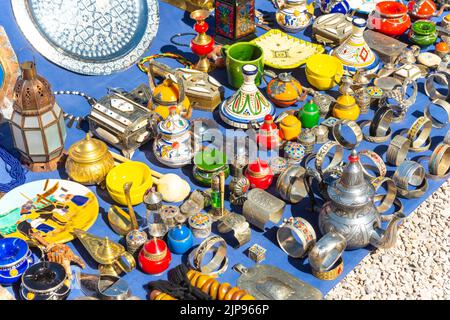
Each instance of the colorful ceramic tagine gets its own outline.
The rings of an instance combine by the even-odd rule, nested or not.
[[[167,239],[169,249],[172,253],[179,254],[183,254],[191,248],[193,244],[193,235],[191,231],[187,226],[183,225],[179,225],[173,228],[168,232]]]
[[[375,53],[370,48],[364,39],[363,35],[366,25],[366,20],[355,16],[352,21],[353,27],[351,36],[343,42],[340,46],[333,50],[331,54],[339,59],[343,65],[345,74],[354,74],[359,69],[365,69],[369,73],[373,73],[377,71],[379,64],[379,60]]]
[[[227,156],[222,152],[216,149],[205,149],[205,150],[197,152],[194,158],[194,162],[193,175],[196,181],[203,186],[211,186],[212,177],[216,174],[223,172],[225,173],[225,177],[228,178],[230,171],[229,166],[227,163]]]
[[[425,46],[432,45],[436,41],[438,36],[435,23],[430,21],[420,20],[413,23],[409,33],[408,37],[411,42],[420,46]]]
[[[268,163],[258,158],[257,160],[249,164],[246,170],[245,175],[250,182],[251,188],[257,188],[265,190],[270,186],[273,180],[274,175]]]
[[[148,274],[154,275],[158,275],[165,271],[169,267],[171,260],[171,254],[167,247],[166,243],[160,239],[153,238],[147,242],[141,250],[139,254],[138,261],[142,271]]]
[[[173,168],[178,168],[190,163],[193,156],[193,149],[191,139],[190,122],[179,115],[176,110],[176,107],[171,107],[169,116],[166,120],[162,121],[158,124],[160,135],[154,142],[153,150],[156,157],[163,164]]]
[[[34,259],[28,245],[24,240],[17,238],[4,238],[0,240],[0,284],[5,285],[11,285],[19,280],[23,273],[34,263]]]
[[[307,0],[284,0],[284,2],[277,11],[276,15],[276,20],[278,24],[284,31],[292,33],[296,33],[304,29],[309,26],[312,21],[313,15],[308,11],[307,4]]]
[[[411,24],[410,18],[408,14],[408,8],[402,3],[395,1],[383,1],[376,4],[375,9],[368,17],[368,28],[380,32],[389,36],[395,37],[400,36],[406,32],[409,28]]]
[[[291,106],[297,102],[305,99],[306,95],[306,91],[303,91],[302,87],[299,81],[294,78],[291,74],[287,73],[280,73],[268,83],[267,88],[267,94],[271,100],[276,106],[281,107],[287,107]]]
[[[325,235],[329,232],[336,232],[344,236],[347,241],[347,249],[363,248],[370,244],[376,247],[387,248],[391,247],[395,245],[397,229],[397,225],[405,216],[401,213],[394,214],[392,219],[389,223],[386,230],[381,229],[381,217],[374,203],[374,196],[375,190],[371,183],[364,177],[364,173],[357,152],[353,150],[349,159],[349,163],[346,165],[340,178],[332,182],[327,188],[327,192],[329,196],[330,200],[324,204],[320,211],[319,220],[319,227],[322,234]]]
[[[265,117],[264,124],[260,128],[257,135],[257,143],[259,147],[265,150],[272,150],[278,148],[282,141],[280,134],[280,131],[275,123],[274,124],[273,118],[270,114]]]
[[[408,9],[411,17],[415,20],[419,20],[420,19],[425,20],[430,19],[434,16],[440,16],[446,7],[450,6],[447,4],[442,6],[438,12],[436,5],[433,0],[418,0],[416,1],[409,1],[408,5]]]
[[[252,126],[262,124],[267,114],[273,115],[275,111],[273,106],[258,89],[255,83],[255,78],[258,72],[258,67],[248,64],[242,67],[242,71],[244,76],[244,82],[238,91],[236,91],[232,97],[224,101],[220,109],[220,115],[223,121],[229,125],[238,128],[247,129]]]
[[[280,131],[282,139],[288,141],[295,140],[297,137],[301,132],[301,128],[302,128],[300,120],[296,117],[292,115],[287,115],[287,116],[283,118],[280,124]]]
[[[350,6],[348,2],[345,0],[320,0],[318,1],[320,10],[324,13],[340,13],[345,14],[350,11]]]
[[[86,138],[75,143],[69,148],[68,155],[65,165],[66,172],[71,179],[79,183],[86,185],[100,184],[105,180],[108,173],[114,166],[114,160],[105,143],[99,140],[91,138],[90,134],[88,133]]]
[[[298,116],[303,128],[312,128],[318,125],[320,117],[320,111],[317,105],[311,100],[302,107],[299,112]]]

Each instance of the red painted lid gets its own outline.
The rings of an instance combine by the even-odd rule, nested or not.
[[[165,242],[163,240],[154,238],[150,240],[144,245],[143,251],[144,250],[146,254],[153,255],[159,255],[165,253],[167,250],[167,246]]]
[[[260,159],[257,159],[257,160],[249,164],[247,168],[247,172],[251,175],[262,176],[269,175],[273,174],[271,169],[268,163],[267,162]]]
[[[261,125],[260,130],[267,131],[271,131],[276,130],[278,129],[277,125],[273,122],[273,118],[270,114],[265,116],[264,123]]]

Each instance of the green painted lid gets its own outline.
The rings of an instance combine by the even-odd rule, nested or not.
[[[421,35],[427,35],[434,34],[436,31],[436,27],[434,23],[429,21],[415,21],[412,26],[414,33]]]
[[[201,170],[208,172],[213,172],[217,171],[223,167],[227,164],[227,158],[225,154],[216,149],[206,149],[195,154],[194,160],[194,164]]]

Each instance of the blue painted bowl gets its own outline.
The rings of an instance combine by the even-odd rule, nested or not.
[[[34,260],[31,251],[28,246],[28,245],[24,240],[17,238],[7,238],[3,239],[0,239],[0,284],[5,285],[10,285],[18,281],[27,268],[33,264]]]
[[[350,10],[350,6],[348,2],[345,0],[320,0],[320,8],[322,12],[327,14],[330,13],[340,13],[345,14]]]
[[[187,226],[183,225],[179,225],[168,232],[167,241],[169,249],[172,253],[177,254],[183,254],[191,248],[193,244],[193,235],[191,230]]]

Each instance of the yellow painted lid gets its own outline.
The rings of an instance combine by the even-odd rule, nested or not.
[[[337,101],[337,103],[343,106],[351,106],[355,104],[356,102],[355,98],[349,95],[342,95],[338,97],[336,101]]]
[[[282,125],[289,127],[295,126],[296,125],[300,122],[296,117],[292,115],[287,115],[282,121]]]

